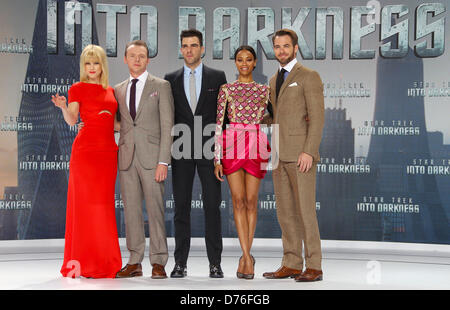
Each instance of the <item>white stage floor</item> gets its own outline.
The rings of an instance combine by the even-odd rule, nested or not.
[[[157,280],[151,279],[151,267],[147,255],[143,263],[144,277],[129,279],[87,279],[83,278],[73,279],[63,278],[59,273],[63,256],[63,240],[0,241],[0,290],[161,290],[335,290],[377,290],[382,289],[421,290],[450,289],[450,245],[438,245],[393,243],[338,241],[322,241],[324,281],[312,283],[297,283],[293,279],[269,280],[262,277],[263,272],[276,270],[280,265],[282,252],[281,241],[276,239],[256,239],[252,253],[256,259],[255,280],[237,279],[235,275],[240,254],[240,250],[237,239],[224,239],[224,248],[222,260],[222,268],[225,275],[225,279],[210,279],[208,265],[203,239],[193,239],[188,265],[188,277],[181,279],[169,279]],[[170,255],[166,270],[169,275],[174,265],[173,255],[174,243],[173,238],[169,238],[169,251]],[[123,261],[125,265],[129,256],[125,244],[125,240],[120,239]]]

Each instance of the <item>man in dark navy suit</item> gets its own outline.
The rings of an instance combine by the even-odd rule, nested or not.
[[[175,266],[171,274],[171,278],[181,278],[187,275],[187,262],[190,246],[191,231],[190,226],[190,217],[193,183],[196,169],[201,182],[203,206],[205,214],[205,242],[210,266],[210,277],[217,278],[223,278],[221,267],[222,240],[220,207],[221,201],[221,185],[214,175],[213,149],[215,144],[210,141],[214,138],[217,108],[217,99],[220,86],[226,83],[225,72],[212,69],[204,65],[201,60],[201,56],[204,52],[203,39],[202,33],[193,29],[182,31],[180,36],[181,44],[181,50],[184,60],[184,67],[174,72],[168,74],[163,78],[170,82],[174,98],[175,116],[174,141],[172,151],[172,179],[175,208],[174,222],[175,226]]]

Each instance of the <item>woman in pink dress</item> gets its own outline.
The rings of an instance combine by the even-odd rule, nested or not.
[[[215,147],[215,175],[220,181],[224,181],[223,175],[226,175],[230,188],[232,198],[234,218],[242,252],[237,272],[237,278],[253,279],[255,259],[250,252],[255,232],[257,216],[258,193],[261,180],[265,177],[270,150],[267,140],[267,136],[259,129],[267,106],[269,95],[269,87],[253,81],[252,72],[256,65],[257,60],[255,50],[249,46],[240,46],[234,54],[235,64],[239,72],[238,80],[232,83],[225,84],[221,87],[218,98],[217,119]],[[225,130],[224,129],[226,123],[230,123]]]

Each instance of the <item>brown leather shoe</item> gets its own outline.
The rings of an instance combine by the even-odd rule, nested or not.
[[[290,277],[292,278],[297,276],[301,274],[302,271],[300,270],[293,269],[283,266],[281,266],[277,271],[273,272],[267,272],[263,274],[263,278],[264,277],[268,279],[281,279]]]
[[[124,267],[116,274],[116,278],[123,278],[138,277],[143,275],[142,271],[142,267],[140,263],[136,264],[131,264],[133,265],[128,264]]]
[[[164,266],[157,264],[153,264],[152,274],[151,278],[154,279],[162,279],[167,278],[166,271],[165,273]]]
[[[319,281],[323,280],[323,274],[321,270],[309,269],[308,267],[302,274],[296,277],[295,276],[295,281],[300,282],[308,282]]]

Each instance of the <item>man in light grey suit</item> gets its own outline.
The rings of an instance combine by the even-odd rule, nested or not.
[[[150,232],[150,262],[152,266],[152,278],[167,278],[164,268],[168,259],[168,253],[165,227],[163,198],[164,188],[164,181],[167,177],[168,166],[171,160],[171,148],[172,140],[171,131],[174,121],[174,107],[171,87],[168,81],[150,75],[146,69],[149,61],[147,44],[143,41],[137,40],[127,44],[124,61],[129,66],[130,78],[115,86],[115,94],[118,104],[118,117],[120,121],[119,157],[119,176],[124,205],[127,247],[130,252],[128,264],[117,273],[116,278],[122,278],[142,276],[142,268],[141,263],[144,257],[145,245],[145,235],[142,204],[144,198],[148,216]]]

